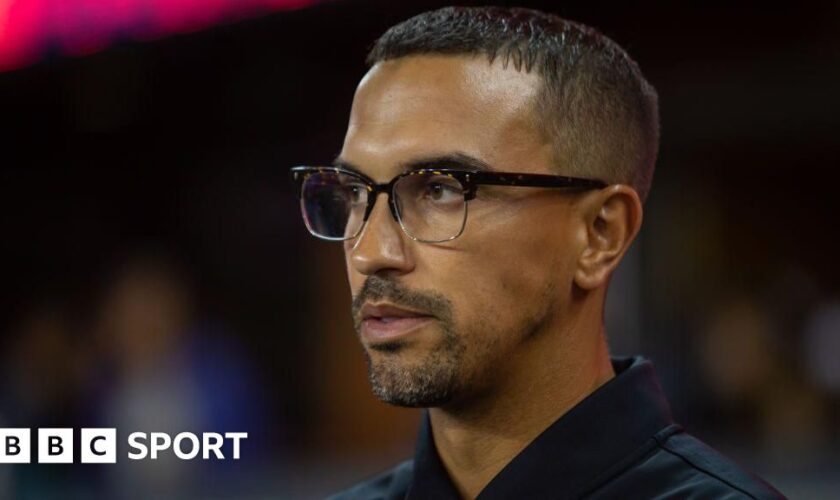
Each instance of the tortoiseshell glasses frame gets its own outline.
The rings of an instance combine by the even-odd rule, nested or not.
[[[420,168],[407,171],[396,176],[387,183],[377,183],[364,174],[338,166],[298,166],[291,169],[291,179],[295,187],[306,227],[313,236],[330,241],[342,241],[355,238],[360,234],[380,193],[387,193],[391,215],[409,237],[419,242],[438,243],[453,240],[462,234],[466,223],[468,202],[475,198],[479,185],[557,188],[580,190],[602,189],[608,184],[600,180],[557,175],[443,168]]]

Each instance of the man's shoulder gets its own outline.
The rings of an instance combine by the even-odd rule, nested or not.
[[[404,498],[411,484],[413,476],[413,460],[407,460],[384,472],[370,479],[361,482],[345,490],[328,497],[328,500],[373,499],[391,500]]]
[[[664,436],[656,436],[654,445],[645,452],[631,456],[600,476],[595,482],[598,486],[579,492],[575,497],[598,499],[623,498],[678,498],[685,497],[727,499],[779,499],[785,497],[771,486],[713,448],[685,432],[668,433]],[[362,499],[393,500],[405,498],[413,479],[413,460],[408,460],[380,474],[329,497],[330,500]]]
[[[785,497],[762,479],[749,472],[743,467],[695,437],[684,432],[679,432],[664,439],[656,439],[657,443],[651,451],[620,472],[603,486],[592,492],[592,498],[626,498],[627,494],[648,498],[676,498],[687,496],[702,498],[716,498],[781,499]]]

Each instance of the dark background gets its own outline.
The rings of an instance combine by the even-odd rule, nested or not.
[[[330,161],[340,148],[355,85],[366,70],[363,61],[370,44],[387,26],[444,2],[371,2],[339,1],[145,43],[120,43],[93,55],[71,58],[49,53],[36,65],[0,74],[0,366],[0,427],[116,427],[122,430],[249,430],[242,461],[197,465],[177,481],[121,461],[120,467],[22,466],[0,470],[0,496],[44,498],[75,488],[107,498],[136,481],[156,493],[316,497],[377,471],[411,452],[416,411],[387,408],[368,395],[363,360],[349,321],[349,297],[340,249],[308,237],[286,178],[290,165]],[[661,96],[662,143],[644,228],[612,288],[607,323],[614,353],[643,353],[655,362],[678,418],[689,430],[761,474],[793,497],[826,497],[838,492],[840,393],[840,270],[836,232],[840,99],[840,3],[774,5],[767,3],[520,2],[598,27],[630,52]],[[187,379],[194,381],[154,408],[142,396]],[[188,403],[180,395],[205,394]],[[191,411],[174,411],[173,401]]]

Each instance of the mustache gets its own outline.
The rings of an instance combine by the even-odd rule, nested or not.
[[[361,322],[361,309],[366,302],[371,301],[387,300],[397,306],[418,311],[435,317],[444,322],[451,322],[452,316],[452,308],[451,301],[438,292],[418,291],[411,290],[392,278],[375,275],[370,275],[365,281],[360,291],[353,297],[351,307],[352,314],[357,330]]]

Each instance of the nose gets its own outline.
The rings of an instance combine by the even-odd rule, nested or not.
[[[355,238],[345,242],[345,251],[348,255],[349,264],[355,271],[364,275],[371,275],[376,273],[391,272],[402,274],[409,272],[413,269],[414,263],[410,251],[410,241],[390,212],[386,193],[378,193],[386,199],[377,200],[360,235]]]

